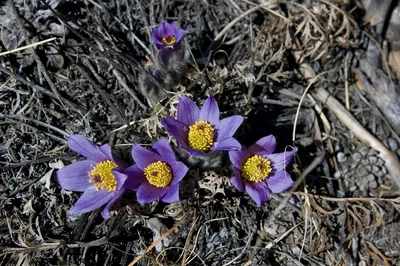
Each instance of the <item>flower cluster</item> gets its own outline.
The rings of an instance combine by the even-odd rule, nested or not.
[[[71,135],[68,140],[68,145],[70,149],[87,158],[58,170],[57,175],[58,181],[63,189],[84,192],[70,211],[71,215],[89,212],[106,205],[102,213],[103,218],[110,218],[109,209],[123,194],[127,189],[136,191],[137,201],[142,205],[158,200],[168,203],[179,201],[179,183],[185,176],[189,169],[183,162],[178,161],[173,150],[165,137],[153,143],[152,150],[148,150],[135,143],[132,148],[131,154],[135,164],[129,167],[117,156],[113,154],[109,145],[97,147],[81,135]],[[164,118],[161,122],[168,132],[177,140],[178,144],[192,156],[209,156],[219,151],[228,151],[230,160],[233,165],[234,175],[230,182],[241,192],[246,191],[259,207],[267,201],[272,193],[283,192],[292,186],[293,182],[290,176],[285,170],[297,150],[296,148],[289,152],[275,153],[276,141],[272,135],[262,138],[248,148],[241,145],[233,136],[236,131],[243,121],[241,116],[231,116],[221,120],[218,105],[213,96],[209,96],[200,110],[189,97],[181,97],[178,106],[177,119],[169,118]]]

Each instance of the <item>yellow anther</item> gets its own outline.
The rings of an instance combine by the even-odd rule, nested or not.
[[[161,42],[162,41],[165,45],[171,45],[175,43],[176,43],[176,37],[174,36],[170,36],[162,38]]]
[[[268,177],[272,170],[271,164],[270,160],[269,160],[258,155],[254,155],[246,160],[242,168],[241,175],[246,181],[259,182],[265,181],[264,180]]]
[[[152,185],[158,187],[164,187],[170,184],[172,180],[173,174],[172,175],[172,170],[168,165],[167,163],[159,161],[158,161],[148,165],[144,170],[144,173],[146,178],[149,182]]]
[[[95,183],[95,189],[97,190],[102,189],[106,189],[110,192],[116,190],[117,186],[117,182],[112,170],[118,166],[113,162],[109,160],[98,163],[88,174],[89,178],[90,176],[89,182],[91,183]]]
[[[202,121],[198,121],[193,125],[189,127],[188,140],[189,149],[190,148],[196,150],[203,151],[201,152],[206,152],[211,148],[214,143],[214,130],[213,126],[209,123],[201,120]]]

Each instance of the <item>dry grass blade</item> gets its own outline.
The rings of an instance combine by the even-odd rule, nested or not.
[[[160,242],[169,235],[176,229],[178,228],[178,226],[184,222],[186,218],[187,214],[184,217],[170,229],[160,237],[157,241],[153,242],[150,246],[131,262],[128,266],[132,266],[136,264],[144,255],[152,249]]]
[[[319,88],[314,94],[314,97],[321,102],[326,104],[328,107],[348,129],[352,131],[357,138],[362,142],[366,144],[379,152],[379,156],[385,161],[385,165],[389,172],[398,190],[400,189],[400,163],[398,159],[395,154],[388,150],[384,144],[367,130],[342,104],[327,91],[323,88]]]
[[[295,141],[296,129],[296,127],[300,110],[301,106],[305,96],[306,96],[308,91],[311,87],[318,79],[321,76],[330,72],[327,71],[322,73],[321,73],[313,78],[310,82],[309,84],[302,95],[302,96],[299,103],[296,113],[294,122],[293,129],[292,141]]]
[[[41,45],[45,43],[53,41],[57,39],[56,37],[54,37],[41,41],[27,45],[21,47],[8,51],[0,53],[0,56],[2,56],[17,52],[27,49],[37,47],[35,46]]]

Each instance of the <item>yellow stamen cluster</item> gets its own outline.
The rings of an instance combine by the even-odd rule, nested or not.
[[[152,185],[158,187],[164,187],[170,184],[172,180],[173,175],[172,173],[172,169],[164,162],[158,161],[148,165],[144,170],[144,173],[146,178],[149,182]]]
[[[241,175],[246,181],[259,182],[261,182],[265,180],[271,172],[272,170],[271,164],[270,160],[269,160],[258,155],[254,155],[246,160],[242,168]]]
[[[174,36],[171,36],[167,37],[162,38],[161,42],[162,41],[165,45],[171,45],[175,43],[176,43],[176,37]]]
[[[90,176],[89,182],[91,183],[95,183],[95,189],[97,190],[102,189],[106,189],[110,192],[116,190],[117,186],[117,182],[112,170],[118,166],[113,162],[109,160],[98,163],[88,174],[89,178]]]
[[[202,121],[198,121],[193,125],[189,127],[188,140],[189,149],[190,148],[196,150],[203,151],[201,152],[206,152],[211,148],[214,143],[214,129],[210,123],[200,120]]]

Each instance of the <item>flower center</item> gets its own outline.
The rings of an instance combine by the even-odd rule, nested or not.
[[[189,147],[192,149],[197,150],[204,152],[206,152],[211,148],[214,143],[214,129],[210,123],[200,120],[202,121],[198,121],[193,125],[189,127],[188,140]]]
[[[149,182],[152,185],[158,187],[164,187],[170,184],[172,180],[172,170],[168,165],[167,163],[159,161],[158,161],[148,165],[144,170],[144,173],[146,178]]]
[[[246,160],[242,168],[241,174],[243,178],[247,181],[258,182],[264,181],[268,176],[271,173],[272,169],[270,160],[269,160],[258,155],[254,155]]]
[[[161,42],[162,41],[165,45],[170,45],[175,43],[176,41],[176,37],[174,36],[169,36],[162,38]]]
[[[88,174],[89,178],[90,176],[89,182],[91,183],[95,183],[95,189],[97,190],[102,189],[106,189],[110,192],[116,190],[117,186],[117,182],[112,170],[118,166],[113,162],[109,160],[98,163]]]

